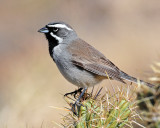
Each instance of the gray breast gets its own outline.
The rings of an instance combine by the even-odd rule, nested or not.
[[[86,87],[93,86],[103,80],[101,79],[100,79],[94,74],[78,67],[72,64],[71,59],[70,61],[71,57],[69,54],[66,50],[64,46],[59,45],[55,47],[53,51],[53,56],[56,64],[61,73],[67,80],[73,84],[78,86],[79,87],[84,87],[82,88]]]

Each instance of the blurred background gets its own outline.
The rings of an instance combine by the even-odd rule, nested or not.
[[[24,128],[29,127],[38,128],[42,125],[48,128],[57,127],[52,121],[60,123],[61,114],[65,114],[65,111],[51,108],[48,106],[53,106],[62,108],[67,105],[63,99],[63,94],[73,91],[78,88],[77,87],[66,81],[60,73],[50,57],[48,51],[48,45],[44,36],[36,31],[50,22],[60,20],[68,23],[75,29],[80,37],[101,51],[101,52],[121,69],[129,74],[145,80],[144,72],[150,71],[150,65],[155,61],[159,59],[160,39],[160,1],[156,0],[152,1],[148,0],[122,0],[118,1],[114,0],[99,0],[95,1],[87,0],[25,0],[7,0],[0,0],[0,80],[0,127],[15,128]],[[103,81],[100,85],[110,86],[109,81]]]

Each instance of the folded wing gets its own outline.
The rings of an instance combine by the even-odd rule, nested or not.
[[[72,56],[71,59],[72,63],[77,66],[82,68],[83,69],[92,73],[95,74],[106,77],[106,78],[109,77],[110,79],[114,79],[122,82],[125,83],[121,77],[120,76],[120,72],[121,72],[118,67],[117,67],[101,53],[93,47],[82,40],[80,39],[78,39],[72,43],[68,49]]]

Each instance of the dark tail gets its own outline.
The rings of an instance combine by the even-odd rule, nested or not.
[[[120,73],[121,78],[125,80],[127,80],[133,82],[137,84],[145,85],[149,87],[154,87],[154,85],[149,83],[142,80],[139,80],[134,77],[130,76],[124,72],[122,70]]]

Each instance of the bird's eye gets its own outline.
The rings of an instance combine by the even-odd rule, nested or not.
[[[53,31],[56,32],[58,31],[58,28],[57,27],[53,27]]]

